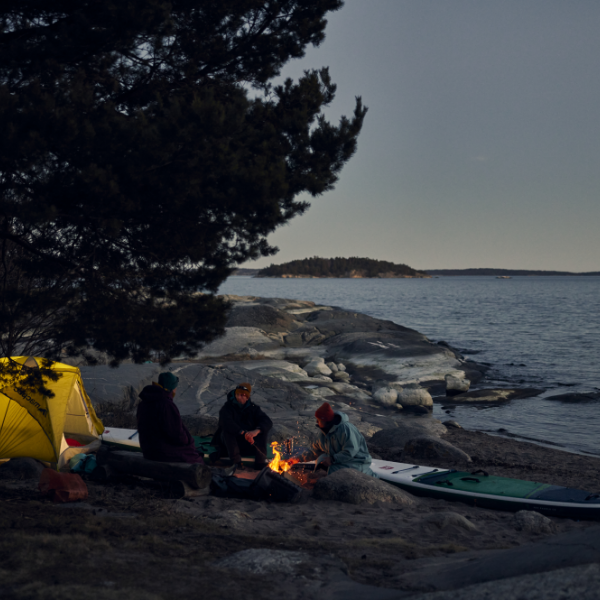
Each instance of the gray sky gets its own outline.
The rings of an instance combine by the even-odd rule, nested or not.
[[[362,256],[407,264],[418,269],[488,267],[585,271],[600,270],[600,15],[599,0],[346,0],[346,6],[330,16],[324,43],[287,67],[284,75],[296,78],[306,69],[328,66],[338,94],[327,116],[336,122],[341,114],[351,114],[355,96],[361,96],[369,109],[356,154],[344,169],[335,190],[313,200],[310,210],[270,236],[269,241],[280,248],[278,255],[243,265],[256,268],[311,256]]]

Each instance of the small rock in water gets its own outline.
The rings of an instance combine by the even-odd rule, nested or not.
[[[470,387],[470,380],[463,378],[458,378],[451,375],[446,375],[445,379],[446,383],[446,396],[454,396],[468,391]]]
[[[456,421],[454,420],[448,420],[443,422],[443,425],[450,428],[455,428],[459,429],[463,427]]]

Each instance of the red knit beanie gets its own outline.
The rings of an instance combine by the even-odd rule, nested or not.
[[[335,414],[332,408],[329,403],[325,402],[321,407],[319,407],[315,413],[315,417],[324,421],[327,422],[333,421]]]

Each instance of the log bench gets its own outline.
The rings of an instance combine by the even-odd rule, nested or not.
[[[153,461],[144,458],[141,452],[113,451],[109,450],[105,445],[98,450],[96,458],[98,466],[94,472],[94,479],[101,481],[107,481],[116,473],[137,476],[170,483],[170,496],[174,498],[192,497],[207,495],[210,491],[211,472],[209,468],[202,464],[177,463]]]

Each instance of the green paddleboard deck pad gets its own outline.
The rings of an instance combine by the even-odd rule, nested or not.
[[[465,502],[479,507],[506,510],[529,510],[552,516],[559,516],[580,519],[600,519],[600,493],[581,490],[543,483],[493,476],[481,471],[472,473],[453,470],[436,469],[428,467],[377,460],[373,460],[372,469],[382,479],[416,495]]]

